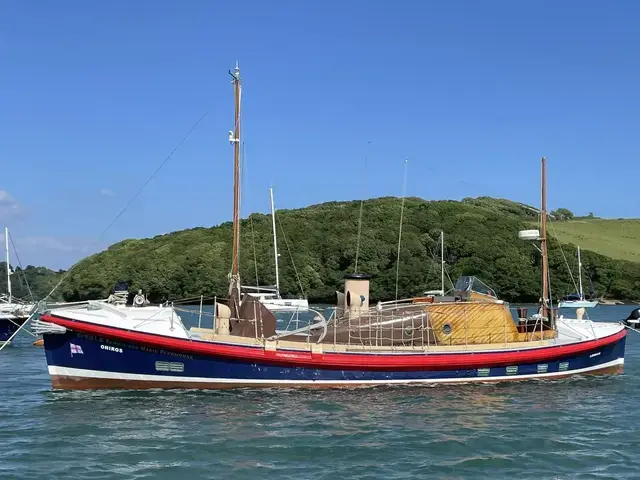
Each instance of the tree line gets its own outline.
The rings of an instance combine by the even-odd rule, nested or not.
[[[537,215],[535,208],[502,199],[485,197],[465,199],[461,201],[427,201],[417,198],[406,198],[400,256],[398,252],[401,201],[393,196],[364,201],[360,245],[357,238],[360,201],[325,203],[304,208],[277,211],[280,260],[281,293],[285,296],[305,296],[312,302],[335,302],[335,290],[343,290],[343,276],[354,271],[356,254],[358,249],[358,271],[372,274],[371,300],[387,300],[396,297],[396,268],[399,261],[397,284],[400,298],[416,295],[440,286],[439,236],[443,230],[445,237],[445,260],[448,274],[453,281],[460,275],[475,275],[491,286],[502,299],[512,302],[537,302],[540,296],[541,258],[533,246],[517,239],[518,230],[530,228]],[[232,223],[228,222],[214,227],[189,229],[147,239],[125,240],[79,262],[72,270],[61,287],[60,294],[66,301],[107,298],[117,280],[128,281],[132,292],[142,287],[152,301],[173,300],[197,297],[225,297],[228,293],[228,275],[231,265]],[[270,215],[253,214],[242,221],[240,271],[243,285],[274,285],[275,274]],[[587,293],[624,300],[637,300],[640,296],[640,264],[611,259],[589,251],[582,251]],[[548,243],[553,293],[558,297],[576,291],[565,261],[575,259],[575,245],[560,244],[553,236]],[[39,279],[38,294],[52,284],[52,279]],[[44,277],[59,278],[60,272],[46,271]]]

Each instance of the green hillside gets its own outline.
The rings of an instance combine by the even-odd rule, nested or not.
[[[445,231],[447,268],[453,281],[460,275],[477,275],[494,288],[501,298],[511,301],[537,301],[540,295],[540,258],[533,246],[517,240],[517,232],[535,221],[537,214],[534,208],[506,200],[485,197],[455,201],[427,201],[417,198],[406,199],[398,284],[400,297],[419,294],[425,290],[439,287],[439,260],[435,257],[440,232]],[[80,262],[62,286],[64,297],[68,300],[106,297],[117,280],[129,281],[132,289],[143,288],[153,300],[174,300],[205,295],[226,296],[231,258],[231,222],[216,227],[191,229],[141,240],[126,240]],[[326,203],[305,208],[278,212],[282,294],[296,296],[302,293],[312,301],[335,301],[335,290],[342,290],[343,274],[354,271],[360,201]],[[372,274],[371,296],[374,300],[395,298],[398,231],[401,201],[395,197],[367,200],[364,205],[359,271]],[[586,243],[581,242],[587,287],[592,285],[598,295],[627,300],[640,299],[640,263],[611,259],[590,250]],[[274,265],[270,215],[254,214],[242,221],[241,255],[240,262],[242,281],[244,285],[272,285],[274,281]],[[549,253],[554,295],[559,296],[574,291],[558,242],[551,240]],[[572,241],[562,235],[577,222],[553,222],[563,242]],[[565,253],[570,257],[575,247],[565,245]],[[600,248],[608,241],[602,240],[592,248]]]
[[[13,296],[27,300],[44,298],[54,287],[58,282],[64,272],[60,271],[56,272],[44,267],[37,267],[29,265],[23,269],[17,266],[12,265],[14,272],[11,278]],[[0,276],[0,293],[5,293],[7,290],[6,273],[6,262],[0,262],[0,272],[3,272]],[[53,300],[62,300],[61,292],[55,291],[51,298]]]
[[[636,262],[640,262],[640,219],[594,219],[586,218],[567,221],[560,221],[552,222],[551,233],[557,232],[558,239],[562,242],[578,245],[583,249],[592,251],[611,258]]]

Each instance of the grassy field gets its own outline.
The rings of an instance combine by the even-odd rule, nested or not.
[[[585,250],[590,250],[612,258],[640,262],[640,219],[578,219],[580,220],[550,222],[549,233],[557,237],[563,243],[571,243],[579,246]]]

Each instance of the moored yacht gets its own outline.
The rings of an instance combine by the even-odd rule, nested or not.
[[[14,297],[12,293],[11,277],[13,274],[10,264],[9,239],[9,234],[8,227],[5,227],[5,258],[7,293],[0,295],[0,345],[10,342],[16,332],[28,319],[35,305],[24,302]]]
[[[586,298],[583,291],[582,276],[582,269],[581,250],[579,245],[577,249],[578,273],[578,293],[568,295],[560,301],[559,306],[561,308],[592,308],[597,306],[599,302],[596,300]]]

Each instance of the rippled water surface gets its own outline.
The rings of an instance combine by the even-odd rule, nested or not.
[[[42,348],[32,347],[28,335],[20,343],[0,352],[0,478],[41,479],[120,479],[281,478],[290,479],[367,478],[520,478],[640,478],[640,335],[629,332],[624,376],[590,377],[554,381],[491,385],[377,388],[314,391],[278,390],[243,390],[220,392],[170,391],[142,391],[60,392],[51,390]],[[591,317],[619,319],[627,315],[632,307],[597,307]]]

